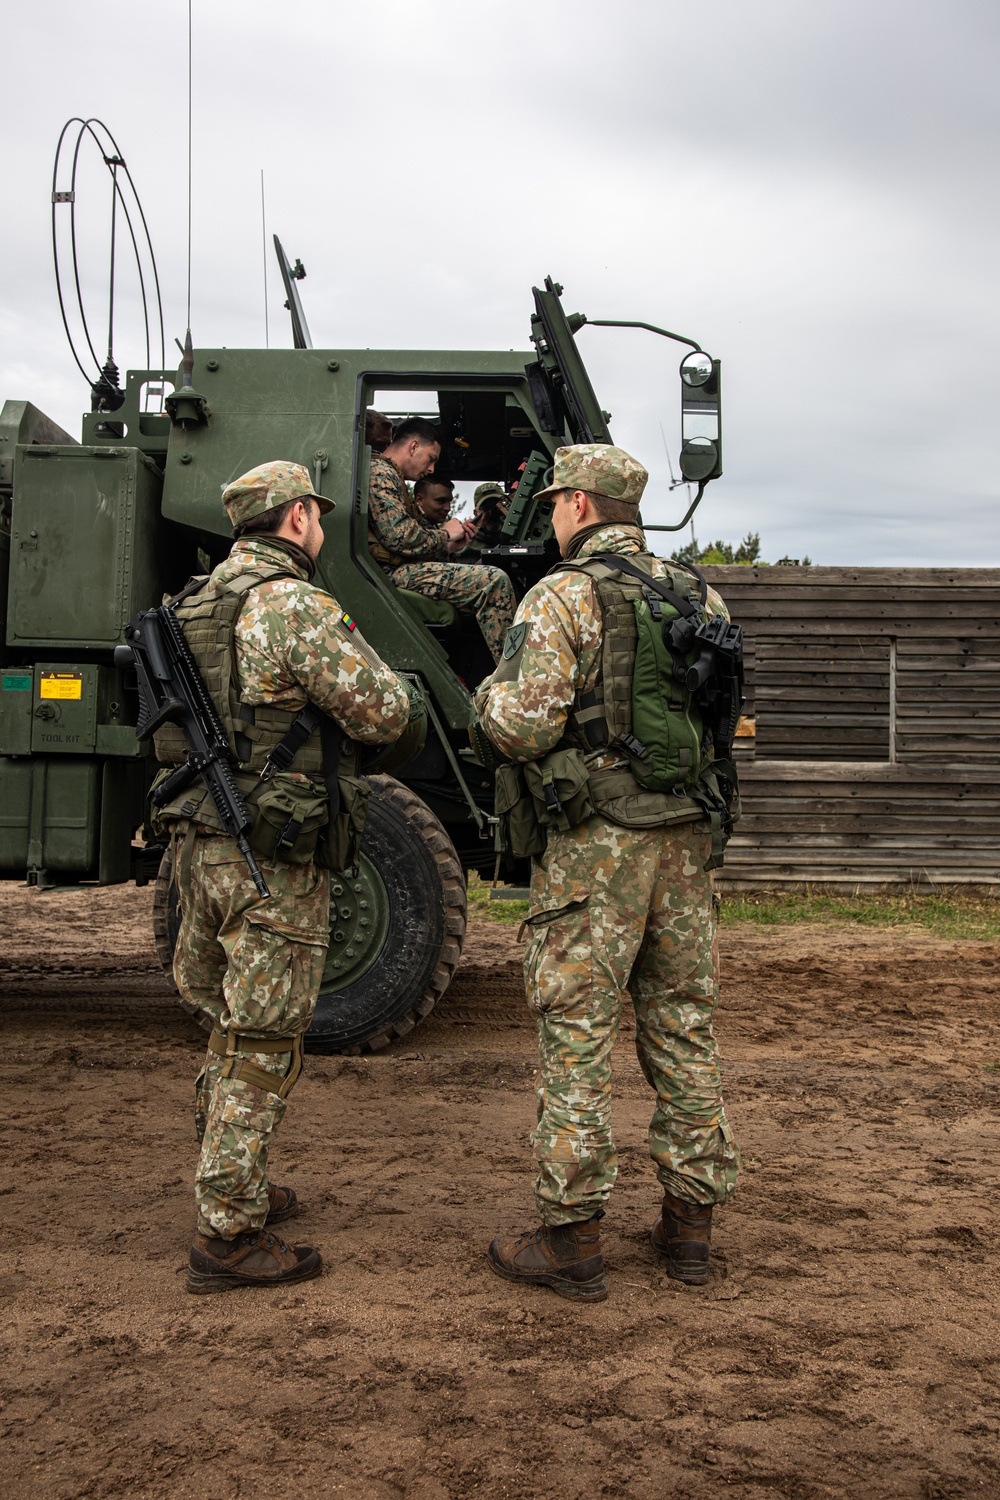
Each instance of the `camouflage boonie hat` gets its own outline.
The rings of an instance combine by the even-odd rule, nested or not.
[[[563,489],[586,491],[628,504],[638,506],[648,479],[648,470],[622,449],[606,444],[580,444],[560,447],[556,451],[552,484],[532,497],[549,496]]]
[[[476,487],[473,498],[474,509],[478,508],[486,498],[495,497],[506,500],[506,493],[502,485],[496,482],[485,482]]]
[[[222,501],[235,528],[263,512],[274,509],[290,500],[312,498],[316,500],[322,514],[334,509],[334,502],[314,492],[310,475],[305,466],[288,461],[278,460],[260,465],[236,479],[222,489]]]

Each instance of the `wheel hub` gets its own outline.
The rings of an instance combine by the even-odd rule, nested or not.
[[[386,939],[389,923],[389,903],[385,886],[374,865],[362,853],[356,875],[348,877],[337,871],[331,875],[330,942],[321,987],[322,991],[339,990],[361,977],[377,960]]]

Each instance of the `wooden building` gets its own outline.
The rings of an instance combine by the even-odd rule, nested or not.
[[[732,887],[821,883],[836,887],[963,884],[1000,888],[1000,569],[913,569],[719,566],[704,570],[746,632],[748,651],[746,733],[737,742],[745,812],[727,852],[721,884]]]

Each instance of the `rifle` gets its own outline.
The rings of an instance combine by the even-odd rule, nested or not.
[[[153,806],[162,807],[200,776],[209,791],[226,834],[234,838],[263,900],[271,895],[246,837],[254,821],[233,774],[228,740],[171,604],[138,613],[125,629],[126,645],[115,647],[114,660],[118,669],[136,668],[141,710],[135,732],[139,741],[147,739],[164,723],[175,722],[181,727],[189,747],[188,759],[150,795]]]

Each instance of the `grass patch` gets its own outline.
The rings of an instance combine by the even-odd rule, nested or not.
[[[529,904],[525,901],[495,901],[490,899],[490,884],[486,882],[476,873],[470,873],[468,880],[468,908],[470,916],[483,917],[502,924],[520,924],[524,919]]]
[[[816,923],[850,925],[883,929],[921,928],[945,939],[997,940],[1000,936],[1000,899],[953,890],[936,895],[912,892],[836,895],[806,887],[798,891],[771,891],[725,894],[721,897],[721,921],[724,926],[745,922],[763,926]],[[524,918],[528,904],[523,901],[491,901],[489,883],[476,874],[470,874],[468,885],[469,914],[507,925],[518,925]]]
[[[743,922],[765,925],[813,923],[834,923],[879,928],[919,927],[943,938],[989,940],[1000,938],[1000,899],[954,891],[939,894],[901,893],[839,895],[826,894],[807,888],[800,892],[776,891],[722,895],[721,920],[724,925]]]

